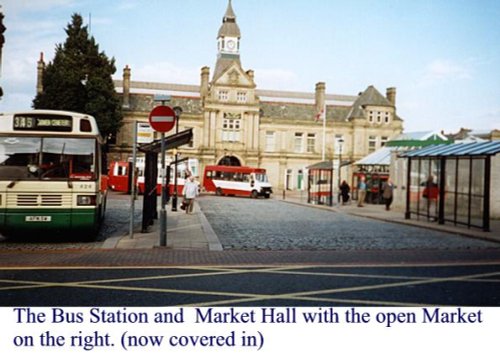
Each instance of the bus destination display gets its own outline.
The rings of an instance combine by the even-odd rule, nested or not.
[[[13,121],[13,129],[16,130],[51,131],[57,131],[70,132],[72,129],[72,121],[71,117],[66,117],[46,115],[15,115]]]

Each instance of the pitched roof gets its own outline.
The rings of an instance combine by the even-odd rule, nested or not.
[[[260,106],[263,117],[274,119],[301,120],[314,122],[317,112],[314,104],[299,103],[281,102],[261,101]],[[350,106],[328,105],[326,110],[327,114],[327,122],[332,121],[343,121]],[[322,124],[319,120],[317,124]]]
[[[236,62],[239,67],[242,68],[240,59],[239,55],[224,54],[223,52],[217,59],[213,76],[212,81],[216,81],[224,72]]]
[[[353,104],[351,109],[347,117],[348,120],[354,118],[364,118],[364,114],[363,110],[365,106],[371,105],[376,106],[393,106],[388,100],[388,99],[381,94],[373,85],[370,85],[364,92],[360,94]]]

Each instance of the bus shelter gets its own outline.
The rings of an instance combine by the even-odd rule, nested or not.
[[[333,196],[333,187],[334,175],[333,177],[334,170],[332,161],[324,161],[309,166],[307,167],[308,171],[308,203],[322,205],[332,206],[334,201]]]
[[[455,225],[464,225],[469,228],[474,227],[480,228],[486,231],[490,231],[490,215],[492,165],[493,160],[497,166],[494,170],[498,170],[498,159],[493,159],[496,154],[500,152],[500,141],[476,143],[463,143],[432,146],[403,153],[399,156],[408,159],[406,202],[405,218],[410,219],[412,215],[430,220],[436,221],[440,224],[451,223]]]
[[[156,191],[157,187],[158,167],[158,154],[161,153],[161,138],[150,143],[139,146],[139,150],[145,154],[144,182],[145,182],[143,201],[142,232],[147,232],[149,226],[153,224],[153,220],[158,218],[157,203],[157,195]],[[188,143],[192,140],[193,134],[192,129],[189,129],[167,137],[165,137],[165,150],[173,149]],[[170,180],[170,169],[167,169],[165,177],[167,182]],[[162,196],[163,200],[168,202],[169,196]],[[167,188],[166,193],[168,194],[169,188]]]
[[[367,189],[366,197],[364,202],[375,204],[385,203],[382,197],[382,190],[385,183],[389,177],[389,169],[391,158],[391,152],[397,149],[397,147],[383,147],[378,150],[368,155],[362,159],[354,163],[355,169],[352,178],[352,198],[357,201],[358,197],[358,186],[361,176],[365,178]]]

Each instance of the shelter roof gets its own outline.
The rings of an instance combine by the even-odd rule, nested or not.
[[[482,142],[462,143],[435,145],[430,146],[420,149],[406,152],[399,155],[402,157],[455,157],[480,156],[488,156],[495,155],[500,152],[500,141],[492,141],[490,142]]]
[[[390,165],[391,153],[397,149],[396,147],[385,147],[385,146],[366,156],[360,160],[354,163],[354,165]]]
[[[325,160],[311,165],[306,168],[309,170],[315,170],[313,169],[320,170],[329,170],[333,169],[333,161],[331,160]]]

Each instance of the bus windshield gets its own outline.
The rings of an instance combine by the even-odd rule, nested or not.
[[[83,180],[92,180],[96,178],[96,140],[85,138],[30,137],[24,136],[0,137],[0,180],[66,180],[70,179]]]
[[[268,179],[267,175],[262,173],[256,173],[255,176],[257,181],[265,183],[269,182]]]

